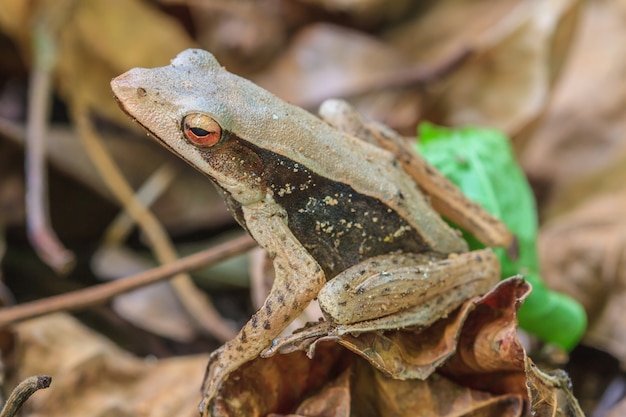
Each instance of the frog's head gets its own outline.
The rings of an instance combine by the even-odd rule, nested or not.
[[[251,199],[260,198],[260,190],[257,177],[253,184],[251,178],[255,176],[254,155],[242,146],[234,147],[234,137],[240,145],[245,142],[258,146],[256,142],[260,132],[275,132],[274,119],[270,113],[275,106],[270,101],[279,101],[273,95],[244,79],[227,72],[209,52],[197,49],[190,49],[181,53],[167,66],[153,69],[135,68],[110,81],[113,93],[122,110],[143,127],[157,140],[210,178],[239,201],[245,204]],[[250,162],[247,167],[243,164],[236,170],[225,161],[236,159]]]
[[[243,205],[259,200],[268,188],[263,186],[262,168],[259,164],[259,152],[270,152],[300,165],[315,169],[320,175],[339,180],[347,176],[344,182],[351,183],[350,173],[339,174],[337,170],[345,160],[354,160],[354,148],[326,123],[304,110],[284,102],[269,92],[249,81],[226,71],[210,53],[199,49],[189,49],[179,54],[168,66],[150,69],[135,68],[111,80],[112,90],[121,108],[161,143],[213,180]],[[233,161],[240,165],[235,167]]]

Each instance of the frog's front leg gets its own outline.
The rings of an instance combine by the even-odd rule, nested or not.
[[[244,207],[243,211],[246,224],[257,242],[268,251],[273,260],[275,271],[275,280],[271,291],[264,304],[244,326],[235,338],[225,344],[211,355],[203,385],[203,400],[199,407],[203,416],[210,415],[212,402],[217,395],[220,387],[231,373],[247,362],[257,357],[261,351],[269,347],[273,341],[307,306],[316,296],[326,282],[325,276],[320,266],[302,246],[287,227],[284,213],[276,206],[260,205],[256,207]]]
[[[318,295],[319,304],[329,320],[335,324],[339,332],[355,332],[375,330],[395,329],[411,326],[428,326],[438,319],[446,316],[468,299],[485,293],[497,283],[500,277],[500,265],[496,256],[491,250],[487,249],[446,256],[435,254],[393,254],[375,257],[350,268],[327,283]]]

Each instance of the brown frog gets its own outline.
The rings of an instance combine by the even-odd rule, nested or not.
[[[420,188],[453,190],[432,198],[446,206],[445,197],[466,206],[493,225],[500,225],[470,202],[433,169],[384,131],[342,119],[346,107],[333,101],[323,105],[326,121],[283,101],[258,86],[225,70],[210,53],[192,48],[179,54],[169,66],[151,69],[134,69],[112,80],[112,89],[121,108],[163,145],[210,178],[222,192],[230,211],[274,261],[275,281],[265,303],[234,338],[212,354],[203,388],[202,414],[208,415],[221,385],[232,371],[259,355],[309,303],[317,297],[328,322],[341,325],[374,323],[378,329],[428,323],[459,306],[466,299],[485,292],[499,280],[499,262],[491,250],[468,252],[466,242],[434,210]],[[412,165],[426,175],[421,181],[408,173]],[[377,137],[388,145],[378,146],[358,136]],[[502,242],[510,243],[508,235]]]

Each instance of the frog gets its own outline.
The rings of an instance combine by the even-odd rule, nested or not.
[[[250,81],[225,70],[211,53],[200,49],[187,49],[175,57],[169,65],[156,68],[134,68],[110,81],[113,94],[121,109],[153,138],[209,178],[216,185],[233,217],[265,250],[272,261],[275,273],[274,283],[264,303],[233,339],[211,353],[202,387],[201,415],[211,416],[222,386],[234,371],[268,351],[282,331],[316,298],[327,322],[356,331],[360,328],[393,329],[408,325],[425,325],[459,307],[467,299],[487,292],[501,278],[499,261],[491,249],[470,251],[460,232],[443,220],[430,201],[455,201],[499,228],[500,224],[468,199],[391,131],[378,125],[365,123],[342,101],[330,101],[322,105],[321,117],[284,101]],[[410,173],[412,165],[425,174],[426,180]],[[448,190],[444,193],[427,193],[423,190]]]

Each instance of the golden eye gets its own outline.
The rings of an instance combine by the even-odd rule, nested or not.
[[[200,147],[211,147],[215,145],[220,141],[222,130],[219,124],[212,118],[206,114],[198,113],[193,113],[184,117],[182,125],[185,138],[194,145]]]

